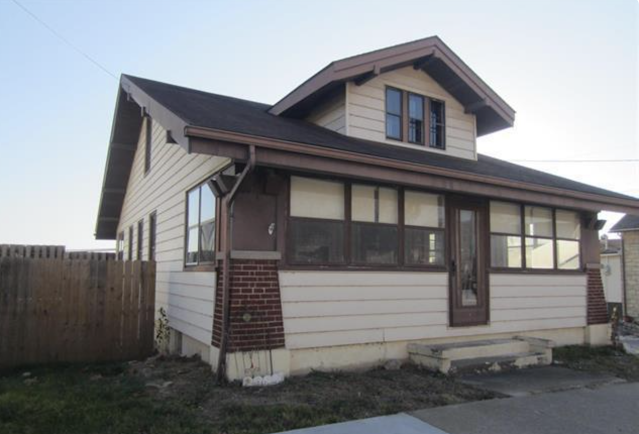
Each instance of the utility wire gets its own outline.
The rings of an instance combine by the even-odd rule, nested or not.
[[[82,50],[71,42],[28,9],[24,6],[17,0],[12,0],[14,4],[15,4],[55,36],[71,48],[111,77],[118,80],[117,76],[111,72],[105,67],[96,60]]]
[[[639,162],[639,159],[602,159],[598,160],[592,159],[587,160],[511,160],[509,161],[518,162],[541,163],[628,163]]]

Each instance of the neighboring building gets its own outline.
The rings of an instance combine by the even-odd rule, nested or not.
[[[611,232],[616,232],[620,233],[622,240],[622,271],[625,305],[625,315],[635,319],[639,319],[639,215],[625,215],[617,224],[612,227]]]
[[[601,248],[600,252],[601,256],[602,274],[602,278],[606,302],[607,302],[609,316],[611,316],[616,307],[618,317],[623,316],[623,289],[622,266],[621,239],[609,239],[605,234],[601,241]]]
[[[408,344],[473,340],[520,335],[554,339],[558,344],[605,343],[609,335],[600,269],[598,211],[639,212],[639,201],[630,197],[516,165],[477,153],[476,138],[513,126],[515,111],[436,36],[332,62],[272,106],[124,75],[121,79],[96,230],[96,238],[118,240],[118,253],[125,260],[154,257],[157,262],[157,308],[166,308],[176,351],[198,355],[232,378],[272,369],[292,374],[324,369],[377,365],[387,359],[408,358]]]

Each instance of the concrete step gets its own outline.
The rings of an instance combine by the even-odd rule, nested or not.
[[[496,339],[449,343],[445,344],[435,344],[413,343],[408,345],[408,352],[411,360],[418,365],[446,374],[454,372],[467,371],[498,370],[511,367],[518,368],[534,365],[547,365],[552,363],[552,348],[555,344],[551,341],[532,337],[518,336],[510,339]]]
[[[474,359],[452,360],[448,373],[454,373],[456,374],[468,372],[498,372],[504,370],[523,368],[533,366],[543,366],[552,364],[552,357],[548,358],[547,353],[541,352],[530,352],[517,353],[492,357],[483,357]]]
[[[417,354],[425,356],[454,360],[474,359],[480,357],[490,357],[531,351],[530,350],[530,345],[528,341],[517,339],[493,339],[489,340],[485,340],[462,342],[457,342],[446,344],[436,344],[432,345],[424,344],[409,344],[408,351],[411,354]]]

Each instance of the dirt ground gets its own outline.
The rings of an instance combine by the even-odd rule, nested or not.
[[[158,399],[177,399],[186,404],[197,406],[199,415],[220,433],[266,433],[355,419],[485,399],[496,398],[496,394],[476,389],[459,383],[453,379],[408,366],[392,371],[380,369],[356,373],[325,373],[315,372],[303,377],[290,378],[280,385],[256,388],[244,388],[235,382],[221,387],[216,385],[210,367],[194,359],[176,358],[159,358],[131,364],[129,368],[130,374],[144,379],[149,393]]]

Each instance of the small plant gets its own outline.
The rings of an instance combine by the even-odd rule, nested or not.
[[[158,348],[163,349],[168,348],[170,333],[169,321],[168,316],[165,309],[162,306],[159,310],[159,316],[156,321],[156,343]]]

